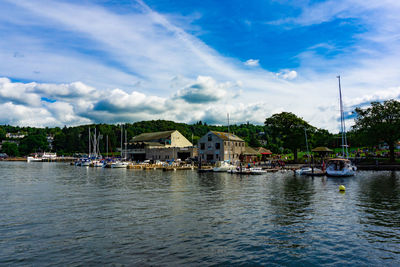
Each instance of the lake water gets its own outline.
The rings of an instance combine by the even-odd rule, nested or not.
[[[199,174],[194,171],[163,172],[159,170],[146,171],[119,169],[100,169],[71,166],[63,163],[0,162],[0,265],[32,265],[39,266],[70,265],[191,265],[267,265],[396,265],[400,265],[400,172],[358,172],[355,177],[342,179],[321,177],[294,177],[292,172],[272,173],[260,176],[240,176],[223,173],[209,173]],[[346,186],[346,193],[342,194],[337,189],[342,184]]]

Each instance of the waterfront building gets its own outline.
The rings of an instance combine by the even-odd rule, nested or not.
[[[160,132],[144,133],[137,136],[133,137],[128,145],[127,153],[127,157],[135,161],[152,160],[161,160],[165,161],[178,159],[185,160],[188,158],[192,158],[197,156],[197,150],[178,130],[172,130]]]
[[[247,163],[249,163],[253,162],[258,161],[258,157],[259,153],[254,149],[250,147],[246,146],[244,152],[243,151],[241,160]]]
[[[260,147],[256,148],[256,150],[257,151],[260,156],[261,154],[261,161],[266,161],[267,159],[268,158],[272,156],[272,152],[269,150],[263,147]]]
[[[219,161],[226,161],[230,160],[233,164],[240,160],[240,155],[244,154],[245,148],[245,144],[244,140],[233,134],[222,132],[210,131],[198,140],[198,151],[201,161],[213,163]]]

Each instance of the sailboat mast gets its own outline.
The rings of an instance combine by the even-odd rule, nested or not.
[[[124,158],[127,159],[127,130],[125,130],[125,149]]]
[[[230,136],[230,128],[229,117],[229,113],[227,113],[228,130],[228,148],[229,164],[231,161],[231,151]]]
[[[97,158],[97,136],[96,127],[94,130],[93,146],[93,153],[96,158]]]
[[[122,142],[123,144],[123,126],[121,123],[121,153],[120,156],[122,160],[123,147]]]
[[[88,158],[90,158],[91,148],[91,138],[90,134],[91,136],[90,131],[90,126],[89,128],[88,132],[89,130],[88,139],[89,145]]]
[[[347,142],[345,124],[344,114],[342,98],[341,85],[340,75],[338,76],[337,76],[339,84],[339,91],[340,105],[341,123],[342,141],[342,156],[348,158],[348,153]],[[345,147],[346,149],[346,155],[345,152]]]
[[[307,139],[306,127],[304,127],[305,137],[306,145],[307,153],[307,157],[311,156],[309,154],[308,140]]]

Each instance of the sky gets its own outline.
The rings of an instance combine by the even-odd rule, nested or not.
[[[0,124],[41,127],[70,126],[93,123],[131,123],[137,121],[163,119],[189,123],[201,121],[211,124],[226,125],[228,112],[231,124],[247,122],[261,124],[273,114],[285,111],[292,112],[314,126],[338,133],[340,123],[338,81],[340,74],[347,127],[352,127],[354,116],[352,112],[355,107],[366,107],[372,101],[400,99],[400,2],[395,0],[334,0],[330,1],[300,0],[295,1],[277,0],[224,1],[204,0],[129,0],[71,0],[67,1],[55,0],[0,0]]]

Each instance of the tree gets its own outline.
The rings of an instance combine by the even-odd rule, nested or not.
[[[0,141],[5,139],[6,137],[6,131],[2,128],[0,128]]]
[[[370,107],[363,109],[358,106],[355,110],[356,117],[355,122],[354,129],[361,134],[367,136],[377,144],[383,141],[388,144],[390,152],[390,160],[394,162],[394,150],[395,142],[400,139],[400,102],[392,99],[382,102],[384,103],[376,102],[372,102]]]
[[[19,154],[18,147],[16,143],[6,142],[2,145],[2,151],[5,153],[9,156],[18,156]]]
[[[294,156],[294,161],[297,162],[297,150],[300,148],[305,146],[305,139],[304,128],[307,128],[307,131],[316,129],[310,125],[305,121],[294,114],[289,112],[283,112],[278,114],[275,114],[265,120],[265,125],[269,130],[269,131],[274,138],[279,138],[283,143],[283,147],[289,149],[293,152]]]
[[[29,135],[23,138],[20,143],[19,149],[22,154],[23,155],[27,155],[33,152],[40,151],[44,151],[48,149],[48,145],[47,141],[46,136],[45,136],[41,134],[36,134],[38,135]]]

